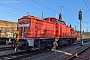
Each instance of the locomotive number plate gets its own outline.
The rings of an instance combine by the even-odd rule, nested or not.
[[[18,24],[18,27],[29,27],[29,24]]]

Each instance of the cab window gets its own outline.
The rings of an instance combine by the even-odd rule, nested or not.
[[[52,20],[53,24],[54,23],[58,22],[56,20]]]
[[[59,24],[65,24],[65,22],[61,21],[59,21]]]

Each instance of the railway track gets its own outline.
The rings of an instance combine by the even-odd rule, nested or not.
[[[15,48],[12,47],[2,47],[1,49],[0,47],[0,51],[11,50]]]
[[[56,52],[57,54],[54,54],[54,51],[53,50],[52,51],[45,52],[41,54],[35,55],[27,58],[25,58],[26,60],[50,60],[51,59],[52,60],[52,58],[54,58],[60,55],[62,55],[64,53]],[[60,49],[65,51],[64,49],[69,50],[72,49],[72,46],[67,46],[67,47],[60,48]],[[76,45],[73,45],[73,47],[75,47],[75,48],[73,48],[74,49],[78,47],[75,47]]]
[[[0,56],[0,60],[17,60],[23,58],[21,57],[25,58],[23,57],[30,55],[31,53],[27,51],[21,51],[23,52],[19,52],[8,54]]]
[[[73,60],[90,60],[90,48],[81,54],[76,58]]]
[[[4,46],[0,46],[0,51],[10,50],[15,49],[11,46],[13,45],[7,45],[9,46],[5,45]]]
[[[45,51],[47,50],[43,51],[39,51],[41,52],[35,51],[24,51],[13,53],[0,56],[0,60],[23,60],[21,59],[26,58],[34,55],[41,54],[48,51]]]
[[[74,55],[74,58],[79,55],[80,53],[82,53],[82,50],[83,50],[83,52],[85,51],[83,49],[87,50],[88,48],[90,48],[90,42],[87,43],[84,43],[85,45],[84,46],[77,45],[77,46],[71,46],[71,47],[68,47],[68,48],[66,47],[66,48],[64,48],[64,50],[60,49],[57,50],[57,54],[54,55],[52,55],[42,60],[69,60],[70,59],[70,60],[74,60],[72,59]],[[78,51],[81,51],[81,52],[78,52]],[[88,44],[89,44],[89,45]],[[86,47],[87,47],[87,48]],[[77,53],[78,52],[78,53]],[[76,54],[77,53],[77,54]]]
[[[78,52],[71,56],[72,57],[67,58],[67,60],[75,60],[77,58],[83,53],[87,50],[90,49],[90,45],[89,47],[87,47],[84,49]]]
[[[0,56],[0,60],[23,60],[21,59],[26,58],[26,60],[34,60],[32,59],[37,60],[38,57],[38,60],[41,60],[39,59],[43,60],[47,60],[51,59],[52,60],[53,57],[54,58],[58,56],[60,57],[63,53],[58,52],[55,56],[53,53],[55,52],[51,51],[44,51],[38,52],[36,51],[32,52],[34,51],[31,52],[27,51],[23,51],[21,52],[13,53]],[[63,49],[67,49],[62,51],[67,51],[74,50],[76,48],[77,48],[78,45],[77,43],[77,46],[76,45],[73,45],[74,49],[73,47],[72,49],[72,46],[69,47],[61,48]],[[75,46],[76,46],[76,47],[74,47]],[[82,49],[81,48],[81,50],[82,50]],[[50,54],[51,54],[51,55],[50,56]],[[53,60],[54,60],[55,59],[53,59]],[[60,50],[61,50],[61,49],[60,49]]]

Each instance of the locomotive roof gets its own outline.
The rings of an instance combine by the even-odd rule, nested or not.
[[[43,20],[39,18],[31,15],[26,15],[28,16],[24,16],[21,18],[19,19],[32,19]],[[59,20],[58,18],[52,17],[48,17],[43,19],[44,20],[51,18],[49,19],[55,19],[65,23],[65,24],[67,23],[63,20]]]
[[[42,20],[39,18],[34,16],[28,15],[29,16],[24,16],[21,18],[19,19],[23,19],[26,18],[27,19],[31,19],[32,18]]]

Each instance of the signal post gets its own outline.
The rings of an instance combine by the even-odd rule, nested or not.
[[[80,9],[79,13],[79,17],[80,23],[80,39],[81,43],[80,46],[84,45],[83,44],[82,35],[82,11]]]

